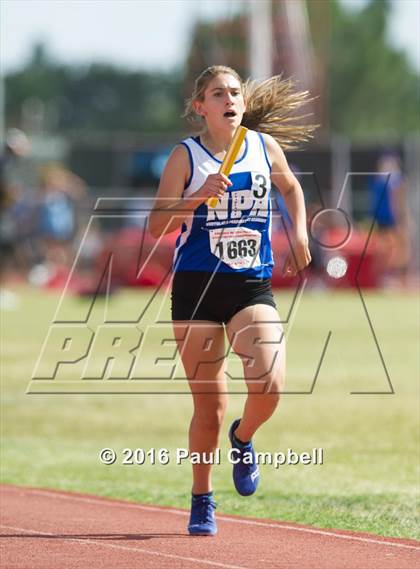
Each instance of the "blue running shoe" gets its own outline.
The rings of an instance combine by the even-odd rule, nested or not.
[[[233,449],[238,449],[238,451],[231,454],[232,458],[237,463],[233,465],[233,479],[235,487],[238,493],[243,496],[247,496],[251,495],[256,491],[259,481],[259,470],[256,461],[255,453],[253,448],[252,441],[244,444],[239,443],[234,436],[235,431],[239,425],[241,419],[237,419],[232,424],[229,431],[229,438]]]
[[[216,508],[216,504],[211,494],[202,496],[192,497],[192,502],[190,519],[188,529],[190,535],[201,536],[211,536],[217,534],[217,527],[214,512]]]

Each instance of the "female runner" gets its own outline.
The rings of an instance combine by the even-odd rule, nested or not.
[[[209,459],[216,450],[227,403],[227,387],[225,373],[225,327],[230,346],[241,359],[248,393],[242,416],[231,424],[229,435],[234,460],[233,479],[237,491],[245,497],[254,493],[260,480],[251,438],[257,430],[274,412],[278,404],[285,373],[285,344],[279,317],[271,290],[273,260],[270,241],[271,231],[271,180],[282,194],[292,221],[291,250],[285,264],[286,274],[293,276],[310,262],[303,193],[299,183],[290,170],[279,142],[286,148],[293,143],[308,139],[314,127],[293,125],[290,116],[306,99],[306,93],[293,93],[291,83],[276,76],[260,84],[243,82],[235,70],[224,66],[211,66],[197,78],[193,95],[187,103],[185,116],[202,124],[200,136],[187,138],[174,148],[165,167],[149,222],[149,231],[155,237],[180,229],[173,260],[172,313],[175,338],[193,397],[194,411],[189,430],[189,450],[203,457],[200,464],[193,464],[192,504],[188,530],[191,535],[214,535],[217,531]],[[235,131],[240,123],[249,128],[229,178],[218,172]],[[217,197],[217,207],[211,207],[206,200]]]

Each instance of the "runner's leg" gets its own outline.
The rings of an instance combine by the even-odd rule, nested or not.
[[[225,372],[225,352],[224,329],[222,325],[212,321],[173,321],[174,332],[181,358],[193,397],[194,411],[189,430],[189,447],[190,453],[194,452],[205,453],[206,458],[217,449],[220,430],[223,420],[227,403],[227,390]],[[212,491],[211,480],[212,464],[193,464],[193,483],[192,492],[196,495]]]
[[[248,390],[248,394],[240,424],[235,433],[236,437],[243,442],[249,441],[261,424],[268,420],[275,410],[278,404],[285,377],[285,342],[282,325],[277,311],[274,307],[263,304],[257,304],[245,308],[236,313],[227,324],[226,328],[230,344],[235,352],[242,360],[244,375]]]

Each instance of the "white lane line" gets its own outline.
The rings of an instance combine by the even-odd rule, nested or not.
[[[420,546],[393,542],[379,539],[348,535],[325,530],[291,526],[284,524],[277,524],[266,522],[260,522],[253,520],[231,518],[218,515],[217,519],[223,521],[234,523],[254,526],[267,527],[314,534],[315,535],[322,535],[346,540],[357,541],[365,543],[374,543],[378,545],[394,547],[407,549],[420,550]],[[76,496],[69,494],[62,494],[45,490],[35,490],[22,487],[22,490],[14,489],[18,491],[43,496],[47,496],[59,499],[70,500],[107,506],[120,507],[126,507],[161,513],[163,512],[178,515],[188,516],[189,512],[175,509],[166,509],[162,507],[147,506],[141,504],[117,502],[105,499],[102,500],[88,497]]]
[[[156,556],[165,557],[185,561],[189,561],[195,563],[199,563],[219,567],[226,569],[247,569],[243,566],[231,565],[218,562],[183,556],[155,551],[137,547],[130,547],[117,544],[107,543],[93,539],[83,539],[64,535],[63,539],[67,541],[72,541],[85,544],[97,545],[134,552],[138,552]],[[51,536],[56,536],[56,533],[47,532],[12,526],[0,525],[1,528],[33,534],[34,538],[40,535]]]

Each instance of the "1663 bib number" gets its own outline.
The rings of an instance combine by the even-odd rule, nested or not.
[[[256,267],[261,265],[259,252],[261,243],[261,232],[242,227],[226,228],[214,229],[209,231],[211,252],[233,269]]]

